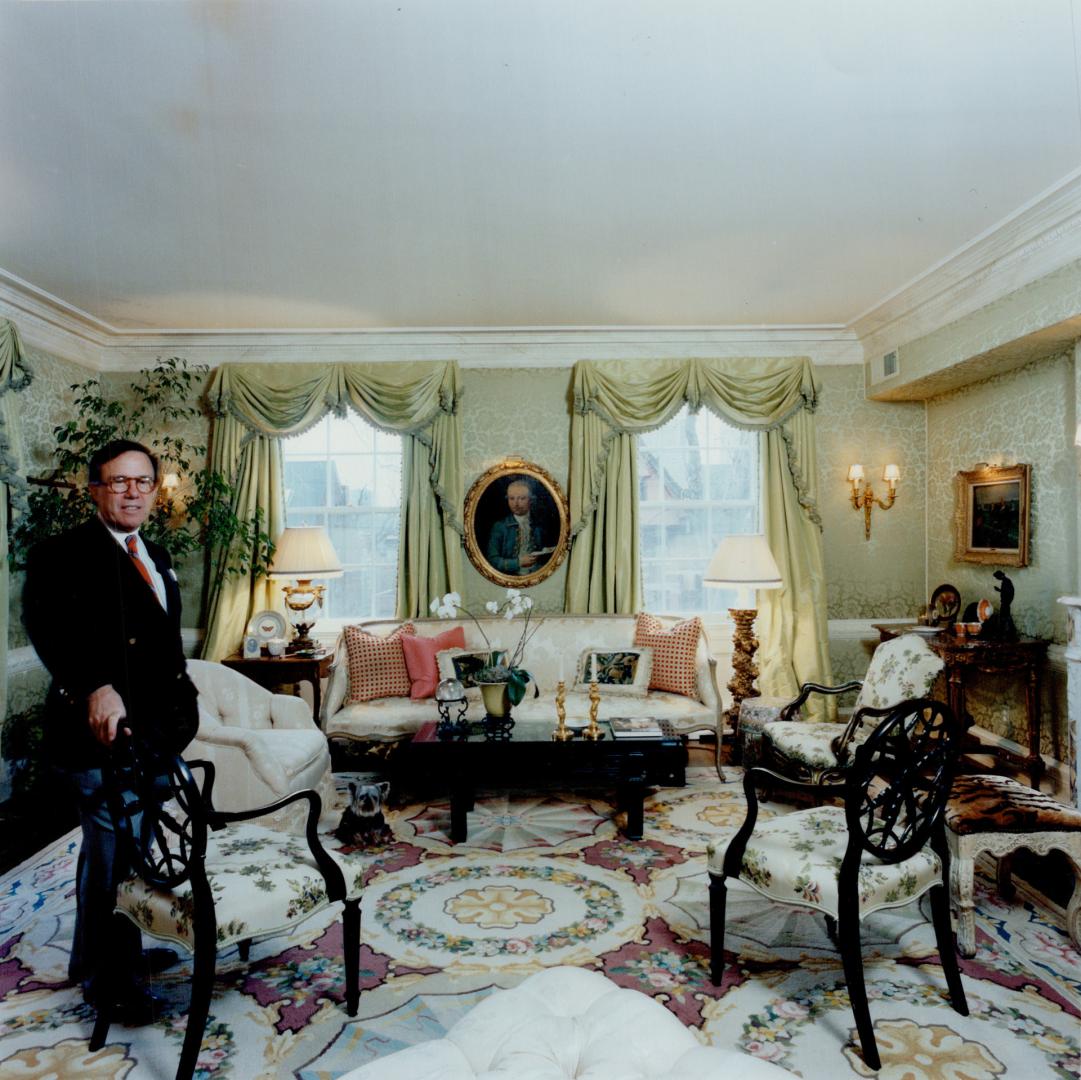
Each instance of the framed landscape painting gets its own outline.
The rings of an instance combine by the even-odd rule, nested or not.
[[[955,518],[955,559],[965,562],[1018,567],[1029,565],[1029,514],[1031,465],[987,466],[957,473],[957,498]]]

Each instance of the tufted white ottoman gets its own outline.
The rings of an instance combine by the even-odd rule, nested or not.
[[[395,1052],[346,1074],[338,1080],[466,1080],[472,1078],[527,1080],[645,1080],[650,1077],[659,1080],[775,1080],[795,1074],[736,1051],[705,1047],[662,1005],[638,991],[619,988],[599,973],[576,967],[555,967],[532,975],[513,989],[494,992],[449,1029],[444,1038]]]

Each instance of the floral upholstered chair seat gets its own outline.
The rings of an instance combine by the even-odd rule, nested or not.
[[[290,932],[294,926],[329,905],[324,880],[304,838],[253,823],[242,823],[208,834],[205,867],[213,898],[216,920],[216,947],[220,950],[256,936],[271,936]],[[190,881],[172,890],[155,888],[137,876],[125,880],[118,889],[117,908],[154,938],[173,941],[189,952],[194,950],[193,906]],[[358,897],[361,890],[360,868],[335,851],[327,852],[344,872],[349,898]]]
[[[850,839],[843,807],[825,806],[806,810],[763,821],[755,830],[743,856],[739,879],[769,899],[814,908],[835,918],[838,913],[838,870]],[[942,870],[940,858],[927,846],[904,862],[888,864],[865,852],[857,875],[861,918],[876,910],[903,905],[942,882]],[[709,872],[720,876],[728,839],[711,841],[707,849]]]
[[[922,637],[914,634],[902,634],[876,648],[855,702],[851,720],[845,725],[830,721],[805,721],[792,718],[799,716],[798,708],[811,692],[806,686],[796,700],[776,710],[777,718],[760,726],[764,761],[778,763],[784,771],[816,783],[835,782],[854,748],[865,740],[874,728],[874,722],[865,722],[864,709],[889,709],[903,702],[928,695],[944,664]]]

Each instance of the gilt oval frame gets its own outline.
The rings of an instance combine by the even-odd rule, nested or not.
[[[549,578],[566,557],[570,542],[570,526],[568,502],[558,482],[542,466],[517,458],[508,458],[488,469],[472,484],[466,496],[464,506],[465,548],[470,561],[481,575],[495,584],[512,588],[529,588]],[[515,480],[524,480],[531,489],[534,506],[538,506],[538,526],[544,539],[544,548],[552,547],[547,559],[539,568],[528,573],[512,573],[493,564],[492,559],[498,557],[489,554],[490,533],[498,520],[507,518],[506,488]]]

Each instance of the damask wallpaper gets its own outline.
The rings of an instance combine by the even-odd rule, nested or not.
[[[1060,645],[1066,641],[1066,616],[1056,598],[1073,590],[1077,572],[1076,456],[1072,444],[1075,375],[1072,352],[1033,362],[1019,369],[928,401],[928,563],[931,587],[947,581],[959,588],[963,606],[985,597],[999,608],[992,567],[954,561],[955,477],[959,471],[972,469],[976,464],[1032,464],[1029,567],[1006,569],[1017,590],[1012,612],[1020,633],[1048,638]],[[1022,694],[1016,679],[985,677],[968,696],[967,706],[980,726],[1021,742],[1024,738]],[[1061,759],[1065,752],[1065,696],[1061,676],[1052,673],[1043,683],[1043,749]]]
[[[462,410],[463,466],[465,493],[483,472],[511,455],[538,464],[554,477],[566,497],[569,466],[570,404],[571,370],[567,368],[488,369],[467,368],[462,370],[463,396]],[[501,596],[503,589],[486,580],[465,558],[463,601],[470,611],[480,611],[486,601]],[[565,560],[548,579],[529,591],[539,611],[562,612],[567,565]]]
[[[882,403],[866,400],[862,366],[826,366],[816,371],[822,387],[816,418],[820,508],[822,517],[829,618],[854,619],[915,617],[920,606],[926,603],[923,535],[925,514],[926,450],[925,410],[922,403]],[[872,510],[871,539],[865,539],[863,511],[856,512],[849,501],[848,466],[861,462],[877,496],[884,498],[888,490],[881,478],[886,463],[896,463],[902,472],[895,502],[890,511]]]
[[[79,365],[33,348],[27,348],[26,352],[33,378],[29,386],[19,393],[19,415],[27,475],[40,478],[50,472],[53,466],[52,448],[56,445],[52,430],[72,416],[74,396],[70,387],[89,378],[94,373]],[[22,623],[21,596],[23,574],[12,573],[9,591],[9,645],[14,648],[28,644]]]
[[[1076,571],[1075,455],[1066,429],[1073,412],[1074,375],[1072,354],[1062,354],[930,400],[928,404],[928,565],[932,587],[946,581],[959,587],[963,604],[986,597],[998,606],[992,567],[954,561],[954,520],[956,501],[955,475],[982,462],[993,464],[1031,463],[1030,566],[1007,570],[1017,590],[1012,612],[1020,632],[1065,644],[1066,612],[1055,600],[1070,590]]]

